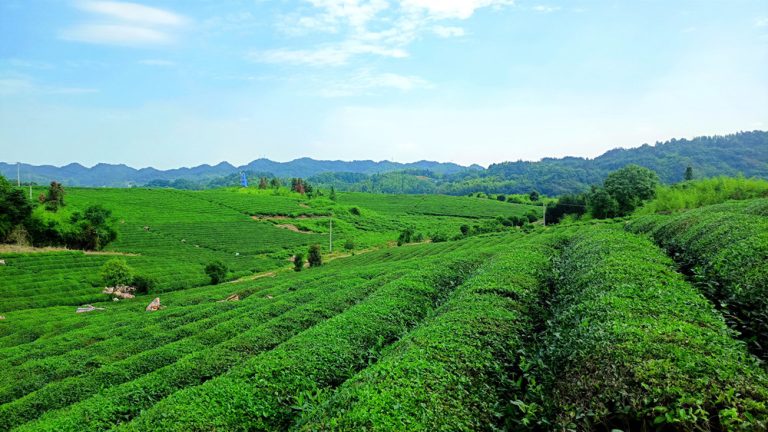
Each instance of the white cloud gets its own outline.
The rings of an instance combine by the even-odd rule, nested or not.
[[[171,43],[173,39],[168,33],[155,29],[123,25],[93,24],[81,25],[64,30],[60,33],[60,37],[65,40],[101,44],[133,46],[165,44]]]
[[[550,13],[555,12],[560,10],[561,8],[556,6],[538,5],[532,8],[534,11],[542,13]]]
[[[7,96],[36,94],[41,95],[73,95],[97,93],[98,89],[74,87],[68,87],[46,86],[36,83],[32,78],[21,75],[10,75],[12,76],[0,77],[0,95]]]
[[[401,0],[401,6],[405,9],[418,10],[422,10],[428,13],[431,17],[439,19],[466,19],[472,16],[476,10],[490,6],[499,7],[515,4],[513,0]]]
[[[466,33],[464,29],[460,27],[453,27],[437,25],[432,28],[433,32],[439,36],[444,38],[455,37],[460,37],[465,35]]]
[[[347,64],[353,56],[365,54],[396,58],[402,58],[408,55],[406,51],[396,48],[390,48],[374,44],[369,44],[358,41],[348,41],[340,44],[320,47],[315,49],[307,50],[278,49],[252,52],[247,56],[250,60],[263,63],[323,66],[338,66]]]
[[[340,41],[309,48],[294,49],[285,48],[252,53],[248,56],[253,60],[261,62],[325,66],[347,65],[353,57],[366,54],[398,58],[407,57],[407,47],[422,34],[431,33],[444,38],[462,36],[466,33],[462,27],[439,25],[442,20],[468,19],[479,9],[489,7],[497,8],[513,4],[513,0],[304,0],[310,9],[304,8],[293,14],[282,17],[278,24],[280,30],[291,36],[302,36],[313,31],[339,35]]]
[[[755,27],[768,27],[768,18],[766,17],[760,17],[755,20]]]
[[[150,66],[166,67],[175,66],[176,64],[175,62],[167,60],[157,59],[145,59],[139,61],[139,64]]]
[[[184,26],[188,21],[185,17],[163,9],[146,6],[136,3],[88,0],[74,3],[77,8],[97,17],[102,21],[96,22],[81,23],[60,31],[59,36],[63,40],[100,44],[127,46],[145,46],[169,44],[175,40],[174,31]]]
[[[183,24],[186,20],[183,16],[161,9],[147,6],[136,3],[109,1],[81,1],[75,4],[80,9],[96,14],[100,14],[117,20],[139,24],[149,25],[170,26],[178,26]]]
[[[396,90],[406,92],[423,88],[430,88],[431,84],[427,81],[417,76],[396,74],[397,73],[379,73],[369,68],[365,68],[357,71],[352,75],[344,77],[344,79],[328,83],[320,90],[319,95],[326,97],[340,97],[370,95],[381,89]]]

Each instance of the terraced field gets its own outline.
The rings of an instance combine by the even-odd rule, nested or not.
[[[765,199],[709,207],[669,216],[648,216],[627,221],[518,229],[443,242],[387,247],[336,259],[301,272],[277,271],[264,277],[212,286],[173,287],[169,279],[160,295],[164,309],[149,313],[143,309],[156,294],[114,303],[88,297],[89,291],[59,291],[51,287],[89,278],[107,256],[66,252],[9,255],[0,276],[16,286],[2,289],[3,319],[0,326],[0,430],[39,431],[120,431],[427,430],[625,430],[765,430],[768,426],[768,371],[761,361],[762,303],[747,300],[765,297]],[[124,258],[135,267],[190,260],[189,267],[178,266],[179,275],[198,265],[197,249],[207,257],[232,256],[250,263],[259,257],[267,263],[306,245],[297,239],[323,235],[296,233],[274,227],[272,220],[253,221],[252,215],[293,217],[290,222],[320,225],[332,213],[341,235],[356,233],[372,242],[389,236],[408,218],[436,219],[442,224],[496,217],[493,209],[461,210],[461,206],[484,201],[500,211],[529,209],[472,197],[446,203],[440,216],[432,216],[440,196],[402,206],[384,200],[366,203],[367,196],[341,193],[338,203],[298,201],[293,214],[283,196],[272,207],[260,206],[261,194],[253,202],[239,201],[234,191],[196,193],[146,191],[134,193],[191,203],[172,212],[201,217],[174,225],[167,213],[124,212],[122,230],[132,231],[109,249],[141,254]],[[226,233],[243,223],[270,228],[253,236],[274,236],[274,247]],[[79,315],[58,296],[90,301],[104,310]],[[73,207],[93,193],[108,202],[126,191],[73,191]],[[26,291],[49,304],[24,305]],[[78,268],[74,277],[56,270],[59,263]],[[178,246],[189,254],[176,258],[170,253]],[[221,301],[236,293],[240,301]],[[39,267],[39,278],[28,276]]]
[[[217,260],[227,263],[233,279],[290,266],[290,258],[298,251],[305,252],[308,245],[319,244],[328,251],[329,214],[334,213],[334,249],[340,252],[347,241],[352,241],[357,249],[377,248],[395,242],[400,232],[407,227],[421,229],[424,233],[439,232],[456,235],[461,224],[478,222],[475,217],[432,217],[399,213],[402,209],[392,209],[384,215],[362,208],[362,215],[351,214],[347,207],[325,199],[308,200],[300,195],[291,193],[240,189],[192,192],[144,189],[72,189],[67,192],[67,205],[59,217],[65,217],[72,212],[97,203],[111,209],[117,220],[118,239],[107,247],[107,251],[137,255],[124,257],[128,264],[138,272],[158,279],[157,293],[204,285],[209,281],[202,269],[207,263]],[[9,263],[0,269],[0,312],[24,308],[57,305],[77,305],[102,299],[98,269],[111,257],[85,254],[74,251],[55,253],[4,253],[0,249],[0,257]],[[460,206],[468,214],[474,207],[486,219],[524,213],[530,207],[466,198],[445,197],[454,205],[446,207],[448,213],[455,213]],[[317,219],[273,220],[254,220],[253,215],[268,216],[287,215],[321,217]],[[365,194],[354,194],[366,203]],[[305,232],[284,229],[288,225]],[[406,200],[420,200],[415,196]]]

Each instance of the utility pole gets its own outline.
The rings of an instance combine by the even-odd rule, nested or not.
[[[543,202],[543,225],[546,226],[546,209],[547,205],[546,202]]]
[[[17,162],[17,187],[20,187],[20,162]]]
[[[333,247],[332,240],[332,234],[333,236],[332,227],[332,214],[331,217],[329,219],[329,252],[332,253],[332,245]]]

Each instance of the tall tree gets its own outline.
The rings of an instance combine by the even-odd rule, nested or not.
[[[690,166],[688,166],[685,171],[684,178],[687,181],[689,181],[693,179],[693,168]]]
[[[631,164],[609,174],[604,182],[605,190],[618,202],[618,215],[621,216],[629,214],[642,204],[643,201],[652,199],[655,195],[659,180],[658,175],[650,169]]]
[[[267,179],[265,177],[261,177],[259,183],[258,188],[262,190],[267,189],[268,185],[267,183]]]
[[[17,225],[21,224],[29,218],[32,212],[32,206],[27,199],[22,190],[14,188],[3,176],[0,176],[0,242],[4,240],[13,229]]]

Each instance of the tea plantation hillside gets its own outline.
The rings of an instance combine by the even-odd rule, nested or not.
[[[171,275],[152,293],[113,303],[92,284],[101,263],[113,256],[72,252],[3,253],[0,346],[0,430],[29,431],[437,431],[561,430],[566,431],[755,431],[768,429],[768,369],[763,361],[766,273],[766,198],[732,202],[671,214],[545,226],[534,224],[483,233],[482,227],[513,215],[525,215],[531,208],[486,199],[339,194],[336,201],[233,190],[203,191],[72,189],[68,206],[74,209],[95,201],[114,208],[121,235],[106,253],[121,253],[132,266]],[[333,255],[324,247],[325,264],[294,272],[286,258],[313,243],[326,243],[330,215],[339,249],[352,237],[355,254]],[[265,270],[271,271],[217,285],[205,285],[201,266],[210,258],[227,260],[235,277]],[[446,241],[393,245],[404,229],[425,233],[428,238],[451,233]],[[87,313],[74,312],[86,299],[97,309]],[[154,297],[162,299],[159,311],[144,310]],[[467,235],[456,236],[463,224],[470,228]]]
[[[411,228],[428,240],[430,236],[448,238],[458,236],[462,225],[497,224],[496,217],[505,218],[539,212],[537,207],[464,197],[404,196],[370,207],[379,198],[366,194],[341,194],[337,202],[319,198],[309,200],[297,193],[236,189],[197,192],[143,189],[67,189],[65,208],[45,217],[67,218],[74,212],[93,204],[100,204],[113,212],[118,232],[117,240],[108,246],[104,252],[123,254],[127,263],[138,272],[156,278],[158,282],[156,293],[208,284],[208,279],[203,270],[207,262],[223,261],[230,269],[230,278],[237,278],[290,266],[291,257],[311,244],[319,244],[327,253],[329,246],[329,223],[332,216],[334,249],[338,253],[350,242],[353,250],[363,250],[395,243],[401,231]],[[0,258],[8,262],[0,270],[0,312],[17,309],[54,305],[77,305],[102,299],[99,269],[112,255],[64,251],[40,253],[21,251],[11,253],[0,250]]]

